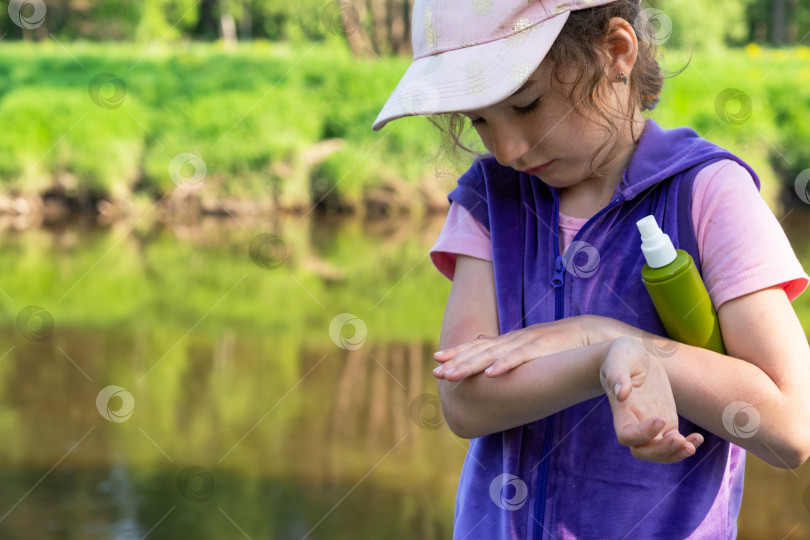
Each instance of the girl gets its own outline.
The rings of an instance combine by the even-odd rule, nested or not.
[[[471,122],[489,154],[478,157],[448,197],[452,205],[445,227],[431,254],[435,265],[452,280],[435,372],[447,425],[459,436],[472,439],[457,491],[454,538],[734,538],[742,492],[746,449],[777,467],[798,468],[810,455],[810,347],[790,303],[809,283],[780,226],[759,195],[759,178],[742,160],[685,128],[664,130],[640,113],[654,107],[663,81],[651,46],[636,35],[640,12],[637,0],[508,1],[417,0],[413,9],[414,60],[372,127],[406,115],[446,115],[450,139],[458,143],[463,121]],[[651,213],[677,246],[691,253],[716,307],[728,356],[669,340],[639,277],[643,259],[636,222]]]

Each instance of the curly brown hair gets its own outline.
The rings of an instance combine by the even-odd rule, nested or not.
[[[650,110],[656,106],[662,89],[664,76],[656,58],[657,52],[656,40],[645,36],[640,36],[635,64],[628,79],[631,98],[624,118],[607,111],[600,105],[605,71],[605,58],[603,52],[607,37],[616,25],[610,22],[615,17],[622,18],[632,26],[643,15],[638,0],[620,0],[608,4],[571,12],[563,28],[546,56],[552,63],[552,80],[563,84],[563,73],[572,71],[576,74],[570,99],[572,104],[582,104],[605,120],[605,129],[613,136],[617,131],[609,117],[624,119],[633,117],[635,109]],[[428,116],[428,120],[439,130],[442,140],[440,152],[458,160],[460,150],[479,157],[485,155],[471,148],[463,139],[471,127],[463,114],[457,112]],[[606,144],[594,152],[594,159]],[[577,114],[584,116],[583,111],[576,107]],[[669,75],[680,73],[684,68]]]

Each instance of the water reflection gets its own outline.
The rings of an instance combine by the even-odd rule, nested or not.
[[[209,220],[195,226],[116,226],[107,230],[77,227],[57,231],[27,230],[0,239],[0,283],[6,296],[0,333],[0,438],[0,538],[253,538],[294,539],[393,538],[450,539],[455,493],[467,442],[452,435],[442,420],[430,371],[449,283],[434,270],[425,255],[441,227],[441,219],[427,222],[335,222],[311,220],[244,224]],[[749,454],[739,538],[807,538],[808,465],[796,471],[777,470]],[[247,252],[252,239],[263,233],[278,235],[288,248],[282,266],[270,270],[254,263]],[[16,328],[17,314],[27,305],[39,305],[54,317],[53,333],[43,341],[27,339]],[[330,322],[341,313],[351,313],[363,320],[368,334],[359,348],[342,346],[329,332]],[[782,222],[806,267],[810,267],[809,216],[794,211]],[[113,384],[132,395],[133,409],[127,418],[127,397],[116,390],[98,404],[99,392]],[[808,314],[810,292],[793,305]],[[344,328],[342,338],[351,343],[352,329]]]
[[[413,399],[436,391],[427,364],[433,345],[367,342],[357,350],[314,347],[281,333],[254,336],[225,332],[188,336],[160,366],[149,372],[149,358],[159,358],[176,337],[144,329],[104,331],[61,330],[48,343],[26,344],[7,331],[3,341],[19,343],[3,361],[4,472],[2,481],[0,535],[4,538],[140,538],[155,524],[149,538],[236,538],[240,527],[252,538],[446,538],[450,535],[455,483],[466,446],[450,434],[430,402],[414,413]],[[98,393],[112,383],[131,393],[135,405],[131,416],[121,421],[108,421],[97,405]],[[110,411],[120,412],[126,404],[117,395],[108,400]]]

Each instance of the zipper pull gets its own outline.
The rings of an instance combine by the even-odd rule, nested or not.
[[[561,287],[564,283],[564,258],[560,255],[558,255],[555,260],[555,264],[554,273],[551,282],[552,286],[556,288]]]

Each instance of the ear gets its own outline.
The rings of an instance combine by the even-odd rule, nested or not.
[[[607,60],[605,68],[609,82],[622,83],[617,77],[621,72],[629,77],[635,63],[638,52],[638,40],[634,29],[624,18],[614,17],[609,22],[609,29],[606,39],[607,44],[606,48]]]

